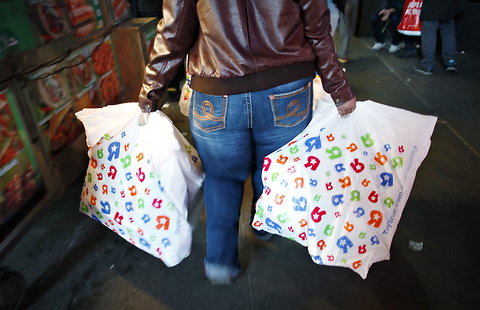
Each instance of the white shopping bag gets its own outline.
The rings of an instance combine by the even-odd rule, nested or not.
[[[326,92],[323,87],[321,79],[317,74],[316,76],[313,80],[313,105],[312,110],[315,110],[320,108],[325,105],[329,106],[332,102],[332,105],[334,102],[329,93]]]
[[[159,258],[169,267],[179,263],[190,254],[191,240],[191,227],[187,221],[188,205],[201,186],[204,175],[197,152],[174,126],[169,118],[159,111],[146,114],[142,113],[137,103],[126,103],[95,109],[85,109],[75,114],[85,127],[90,160],[82,190],[80,211],[103,224],[137,247]]]
[[[358,273],[362,278],[366,278],[369,268],[374,262],[389,259],[389,251],[393,236],[410,193],[417,170],[426,156],[430,146],[430,140],[437,118],[423,115],[369,101],[358,102],[356,110],[347,117],[340,117],[334,104],[326,100],[313,113],[313,118],[309,126],[291,142],[265,158],[263,172],[264,191],[256,204],[256,212],[252,226],[296,241],[306,247],[314,262],[318,264],[347,267]]]
[[[187,72],[186,76],[186,80],[182,88],[180,97],[179,101],[179,105],[181,113],[186,116],[189,116],[189,112],[193,90],[190,88],[191,76]]]

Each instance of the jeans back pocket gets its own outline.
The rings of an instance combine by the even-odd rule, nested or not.
[[[273,94],[269,96],[272,108],[275,126],[286,127],[292,127],[303,121],[309,115],[311,98],[311,87],[312,83],[308,82],[307,84],[300,88],[288,92],[277,94]]]
[[[200,92],[194,91],[192,99],[192,121],[196,126],[204,131],[209,132],[226,128],[225,127],[226,116],[228,97],[226,96],[220,96],[208,95]]]

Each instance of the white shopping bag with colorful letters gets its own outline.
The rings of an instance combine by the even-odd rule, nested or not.
[[[189,116],[189,111],[191,102],[191,98],[193,93],[192,89],[190,88],[191,76],[190,74],[186,73],[186,79],[182,88],[180,98],[178,103],[180,108],[181,113],[186,116]]]
[[[369,101],[357,102],[357,109],[347,117],[340,117],[332,101],[320,100],[310,125],[292,141],[264,159],[263,175],[264,191],[256,204],[256,212],[252,226],[296,241],[306,247],[314,262],[323,265],[349,267],[365,279],[370,266],[375,262],[390,259],[389,251],[393,236],[411,190],[417,170],[426,156],[430,146],[430,140],[437,118],[423,115]]]
[[[137,103],[125,103],[96,109],[85,109],[75,114],[84,125],[89,149],[88,153],[90,159],[81,196],[81,204],[80,211],[98,221],[137,247],[154,256],[159,258],[169,267],[176,265],[190,254],[192,231],[187,219],[189,203],[202,185],[204,175],[197,152],[174,126],[169,118],[159,111],[146,114],[142,113]]]

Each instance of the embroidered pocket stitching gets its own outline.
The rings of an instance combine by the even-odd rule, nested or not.
[[[194,117],[193,119],[196,125],[201,129],[207,132],[210,132],[216,130],[225,128],[225,118],[227,102],[227,98],[223,96],[222,101],[222,107],[221,116],[214,116],[215,109],[213,104],[207,100],[202,101],[201,109],[204,115],[201,115],[197,112],[196,105],[193,108],[193,113]],[[221,123],[220,124],[212,127],[206,127],[202,126],[201,122],[204,121],[208,121],[208,120]],[[208,106],[210,108],[210,112],[206,110]]]

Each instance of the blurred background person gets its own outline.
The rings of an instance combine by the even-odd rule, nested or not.
[[[391,44],[388,50],[391,53],[397,53],[401,48],[400,44],[403,39],[401,34],[397,31],[397,27],[401,20],[402,14],[403,14],[404,0],[385,0],[382,5],[382,9],[375,13],[371,18],[371,24],[375,40],[375,42],[371,49],[378,51],[386,47],[385,39],[385,32],[388,32],[391,38]]]
[[[455,29],[455,18],[465,7],[467,0],[444,0],[440,1],[430,0],[424,0],[423,3],[420,17],[422,22],[421,29],[421,42],[422,58],[421,63],[414,67],[416,71],[425,75],[432,75],[436,62],[435,58],[437,42],[437,31],[440,30],[441,42],[441,56],[444,67],[447,72],[457,72],[456,53],[457,53]]]
[[[338,36],[337,51],[338,59],[340,63],[345,63],[349,62],[349,52],[351,40],[354,32],[357,21],[358,12],[359,4],[359,0],[334,0],[334,3],[337,3],[337,7],[339,8],[340,14],[338,26]]]
[[[327,4],[330,11],[330,17],[331,31],[330,33],[332,37],[333,37],[336,31],[339,19],[339,10],[335,3],[333,3],[333,0],[327,0]]]

